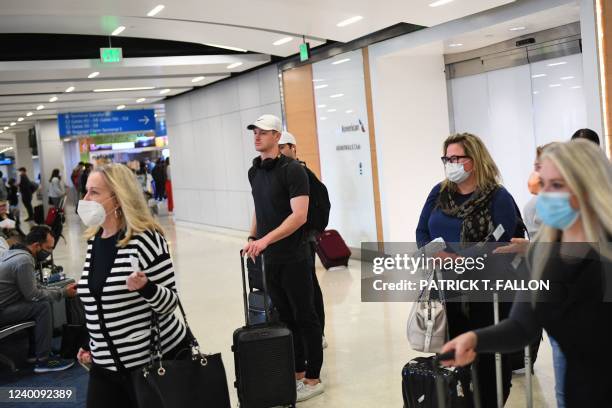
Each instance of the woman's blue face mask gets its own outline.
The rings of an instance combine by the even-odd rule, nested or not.
[[[572,208],[570,201],[570,192],[540,192],[537,199],[536,206],[537,215],[542,221],[546,225],[553,228],[564,230],[572,226],[579,217],[579,211]]]

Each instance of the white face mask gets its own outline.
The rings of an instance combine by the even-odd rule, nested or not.
[[[106,212],[102,204],[95,201],[85,200],[80,200],[78,204],[78,208],[77,212],[82,221],[86,226],[91,227],[96,227],[100,226],[104,223],[106,216]]]
[[[14,229],[16,224],[15,221],[8,218],[6,218],[0,222],[0,228],[7,229]]]
[[[462,163],[449,163],[451,162],[445,164],[445,173],[448,180],[457,184],[458,184],[466,180],[469,176],[471,172],[466,172]]]

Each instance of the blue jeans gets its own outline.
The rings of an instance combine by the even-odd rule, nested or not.
[[[557,403],[557,408],[565,408],[565,396],[564,392],[565,382],[566,364],[566,360],[564,355],[558,343],[553,337],[549,335],[549,339],[551,344],[553,356],[553,363],[555,379],[555,391]]]

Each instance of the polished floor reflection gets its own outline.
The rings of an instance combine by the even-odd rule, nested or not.
[[[359,262],[352,261],[348,269],[327,271],[320,266],[317,271],[326,303],[326,324],[325,333],[329,346],[324,353],[325,359],[322,374],[326,389],[324,394],[298,405],[305,408],[326,407],[341,408],[402,407],[400,371],[406,362],[421,354],[411,350],[405,336],[405,324],[411,305],[406,303],[362,303],[360,299]],[[244,241],[242,234],[228,235],[174,223],[170,217],[161,219],[172,248],[180,294],[188,315],[189,322],[203,349],[207,352],[222,352],[230,387],[234,380],[233,356],[230,350],[233,330],[244,324],[241,290],[239,251]],[[68,275],[77,278],[80,272],[85,254],[85,244],[82,238],[82,228],[73,210],[67,208],[68,220],[64,232],[67,240],[59,242],[55,255],[56,262],[64,266]],[[554,407],[554,383],[550,347],[546,338],[540,347],[533,385],[534,393],[534,407]],[[524,376],[515,376],[508,407],[525,407]],[[231,389],[233,406],[237,406],[235,391]]]

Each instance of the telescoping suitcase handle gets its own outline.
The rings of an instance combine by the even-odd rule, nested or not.
[[[247,260],[243,250],[241,248],[240,252],[241,266],[242,281],[243,293],[243,299],[245,319],[245,325],[250,326],[248,306],[247,285],[245,276],[246,270],[245,264]],[[265,260],[263,252],[260,256],[261,258],[261,267],[262,275],[264,306],[265,319],[266,323],[270,322],[269,310],[268,293],[267,280],[265,266]]]

